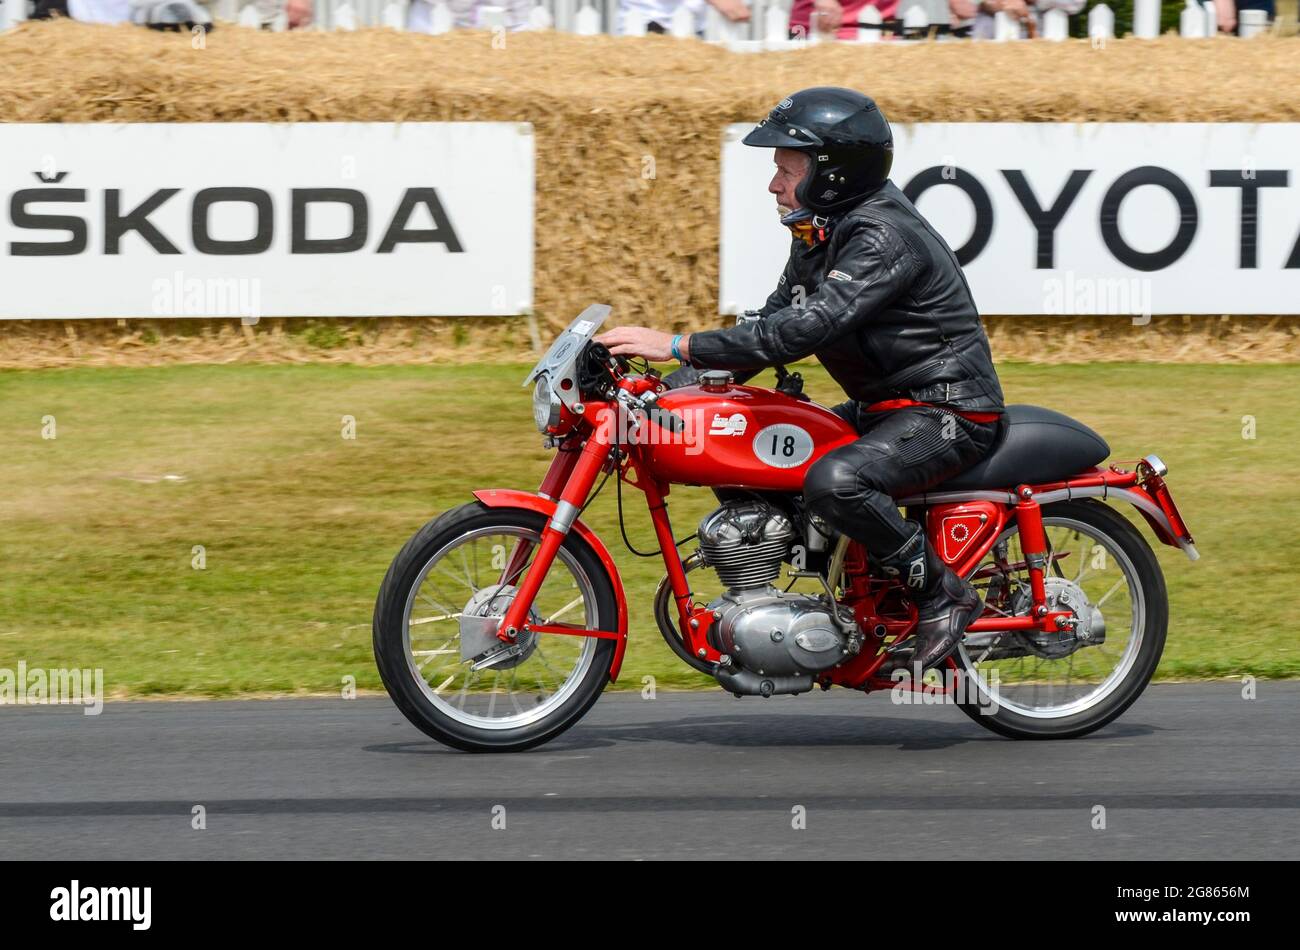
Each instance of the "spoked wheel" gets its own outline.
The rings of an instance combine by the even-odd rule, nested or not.
[[[1073,501],[1044,506],[1042,517],[1048,544],[1048,562],[1044,578],[1049,610],[1071,612],[1071,629],[1050,633],[1019,631],[969,633],[953,659],[965,675],[960,707],[979,724],[1012,738],[1073,738],[1092,732],[1115,719],[1140,696],[1157,667],[1165,640],[1168,612],[1165,582],[1154,553],[1136,529],[1118,513],[1099,501]],[[1015,524],[1004,532],[970,579],[986,602],[982,616],[1027,616],[1031,606],[1030,581]]]
[[[384,685],[396,704],[413,724],[437,740],[466,751],[519,751],[550,740],[576,722],[598,698],[608,680],[616,641],[571,635],[523,633],[511,647],[494,638],[492,618],[504,616],[537,549],[547,519],[541,513],[520,509],[489,508],[477,502],[449,511],[420,530],[397,555],[384,580],[377,600],[373,629],[375,655]],[[598,556],[579,536],[571,533],[561,546],[529,613],[533,624],[571,624],[590,629],[617,630],[617,604],[613,584]]]

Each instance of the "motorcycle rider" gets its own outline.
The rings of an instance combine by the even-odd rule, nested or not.
[[[894,153],[891,126],[871,98],[846,88],[820,87],[802,90],[782,100],[743,140],[746,145],[774,149],[776,172],[767,190],[776,196],[782,223],[793,232],[790,255],[778,285],[754,319],[723,329],[674,335],[643,327],[616,327],[596,337],[614,353],[662,361],[677,357],[688,367],[747,370],[740,382],[759,370],[815,355],[850,398],[834,408],[862,437],[821,457],[808,471],[804,485],[805,503],[811,511],[862,545],[886,573],[903,578],[920,613],[908,663],[928,669],[952,654],[981,603],[976,590],[947,567],[917,522],[903,518],[892,499],[918,493],[960,473],[985,457],[1001,436],[1005,421],[1003,396],[976,306],[954,252],[888,177]]]

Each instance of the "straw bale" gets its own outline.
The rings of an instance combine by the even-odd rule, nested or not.
[[[1114,41],[1099,50],[1086,41],[1014,43],[829,44],[788,53],[736,54],[708,44],[673,39],[514,33],[497,49],[488,32],[464,31],[438,37],[388,31],[267,33],[231,27],[217,28],[197,50],[189,35],[65,22],[31,22],[0,36],[0,122],[131,122],[508,120],[533,122],[537,133],[536,328],[543,340],[590,301],[613,303],[619,320],[684,331],[717,325],[719,138],[726,123],[755,120],[784,94],[810,84],[846,85],[868,90],[894,121],[1300,121],[1300,100],[1294,95],[1298,43],[1291,39]],[[251,335],[220,321],[24,321],[0,325],[0,366],[231,360],[386,362],[497,357],[527,359],[531,335],[525,318],[466,320],[264,321]],[[1142,328],[1121,317],[988,317],[989,331],[1000,356],[1019,359],[1296,360],[1300,318],[1158,317]],[[642,176],[652,159],[654,178]]]

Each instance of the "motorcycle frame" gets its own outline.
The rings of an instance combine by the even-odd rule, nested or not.
[[[705,663],[717,663],[722,655],[707,640],[714,613],[696,602],[673,535],[666,502],[672,485],[655,474],[652,458],[639,442],[615,444],[621,406],[615,401],[586,403],[572,433],[563,439],[536,494],[503,488],[474,491],[475,498],[489,507],[522,507],[548,516],[534,560],[523,577],[498,630],[498,639],[512,644],[521,632],[591,637],[616,641],[609,679],[617,680],[628,638],[626,599],[614,559],[603,543],[578,517],[601,471],[616,475],[644,494],[678,616],[679,632],[687,652]],[[1164,482],[1158,461],[1149,456],[1129,471],[1115,465],[1083,472],[1064,481],[1017,485],[1014,491],[991,490],[927,493],[896,500],[900,507],[923,507],[973,501],[995,501],[997,522],[980,543],[965,549],[950,567],[961,576],[969,576],[1013,520],[1019,532],[1032,595],[1028,617],[980,617],[971,622],[967,632],[1018,630],[1057,632],[1068,630],[1069,611],[1051,611],[1047,605],[1044,579],[1049,560],[1041,506],[1073,498],[1116,498],[1131,503],[1142,513],[1162,543],[1182,548],[1191,560],[1199,556]],[[527,624],[528,613],[560,547],[570,532],[576,532],[594,551],[610,575],[618,602],[617,630],[590,629],[576,624]],[[819,676],[819,683],[865,689],[890,688],[898,684],[876,676],[888,656],[880,647],[909,635],[916,616],[909,623],[892,625],[883,636],[866,630],[860,654]],[[846,578],[865,577],[865,554],[858,543],[841,534],[829,566],[827,582],[833,593]],[[532,552],[533,542],[519,541],[507,561],[500,582],[514,577]],[[845,563],[861,563],[863,571],[845,575]],[[899,581],[876,581],[883,585],[900,585]]]

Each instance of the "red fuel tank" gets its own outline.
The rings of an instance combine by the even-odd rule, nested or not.
[[[682,387],[664,393],[657,403],[685,420],[683,432],[671,434],[659,429],[646,448],[655,475],[670,482],[691,485],[736,487],[801,492],[806,471],[820,456],[859,437],[850,425],[828,409],[769,389],[731,384]]]

